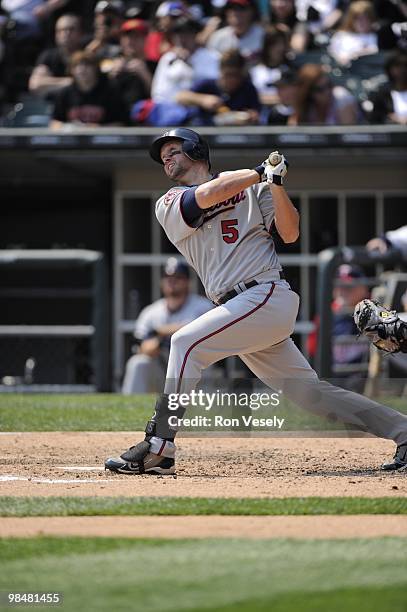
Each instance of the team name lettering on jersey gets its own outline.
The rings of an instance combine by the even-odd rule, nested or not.
[[[231,205],[235,205],[240,202],[246,199],[245,191],[241,191],[241,192],[232,197],[225,200],[216,204],[209,208],[208,209],[209,211],[213,211],[221,207],[225,207]]]
[[[246,199],[245,191],[243,191],[224,201],[220,202],[205,210],[204,215],[204,220],[207,221],[221,214],[226,211],[233,210],[238,203]]]

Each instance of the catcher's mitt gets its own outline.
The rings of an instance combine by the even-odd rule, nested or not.
[[[407,352],[407,324],[399,318],[396,311],[390,311],[373,301],[368,299],[364,299],[355,306],[354,313],[354,321],[360,333],[368,337],[378,349],[390,353],[395,353],[400,351]]]

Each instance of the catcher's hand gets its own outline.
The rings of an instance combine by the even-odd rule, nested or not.
[[[264,163],[264,172],[265,180],[270,184],[283,185],[283,177],[285,177],[287,173],[288,163],[284,156],[277,151],[272,152]]]
[[[379,350],[391,353],[395,353],[400,351],[407,352],[407,325],[400,319],[395,311],[390,311],[369,299],[364,299],[355,306],[354,313],[354,321],[360,333],[368,337]]]

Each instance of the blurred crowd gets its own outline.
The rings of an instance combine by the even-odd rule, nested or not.
[[[243,125],[348,125],[366,123],[407,123],[407,3],[403,0],[169,0],[162,2],[151,0],[1,0],[0,6],[0,121],[2,126],[48,126],[57,129],[78,125],[94,126]]]

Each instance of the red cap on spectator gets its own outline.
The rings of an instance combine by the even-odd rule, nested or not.
[[[136,19],[132,19],[125,21],[122,25],[120,29],[121,33],[136,32],[146,35],[148,32],[148,25],[145,20],[134,18]]]

